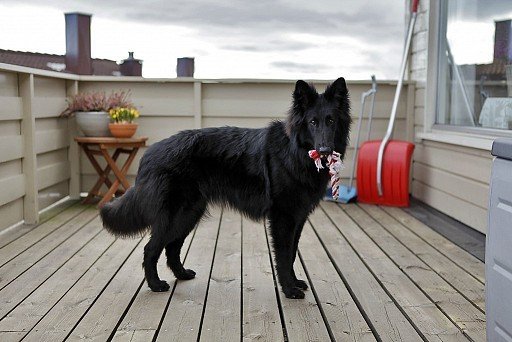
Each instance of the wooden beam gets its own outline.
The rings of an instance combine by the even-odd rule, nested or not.
[[[38,131],[35,136],[36,140],[36,154],[40,154],[54,151],[68,147],[70,143],[68,140],[68,136],[69,134],[68,130],[62,129],[51,129],[53,130]]]
[[[3,190],[0,193],[0,206],[11,202],[23,196],[24,195],[25,183],[24,185],[25,180],[23,174],[19,174],[7,178],[3,178],[0,182],[0,188]]]
[[[65,107],[66,103],[62,97],[36,97],[34,100],[34,116],[37,118],[53,118],[58,117],[61,112]],[[75,81],[67,81],[70,82],[77,82]]]
[[[71,199],[80,199],[80,149],[74,139],[78,134],[76,122],[76,117],[68,118],[69,145],[68,154],[68,158],[70,165],[69,193]],[[72,96],[78,93],[78,81],[74,80],[70,80],[65,82],[67,87],[66,92],[67,96]]]
[[[18,159],[22,158],[24,154],[24,141],[22,135],[11,135],[7,136],[0,137],[0,163]]]
[[[38,188],[41,190],[57,184],[66,180],[69,179],[69,161],[62,161],[64,162],[57,163],[43,167],[39,168],[37,173],[38,177]]]
[[[20,97],[5,96],[1,96],[0,99],[2,106],[0,106],[0,121],[13,120],[20,120],[22,116],[22,103]]]
[[[34,78],[33,74],[19,74],[18,82],[19,84],[19,94],[22,99],[22,109],[21,132],[24,142],[24,155],[22,165],[25,178],[24,213],[24,219],[25,223],[32,224],[37,223],[39,219],[37,173],[37,164],[35,144],[35,118],[33,114],[34,88]]]
[[[195,128],[202,128],[202,84],[199,80],[198,82],[194,82],[194,120]]]
[[[416,87],[414,83],[406,85],[407,92],[407,96],[406,119],[406,140],[410,142],[414,142],[414,132],[415,110],[415,93]]]

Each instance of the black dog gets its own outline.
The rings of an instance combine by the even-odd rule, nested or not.
[[[151,226],[151,238],[144,250],[143,266],[149,287],[154,291],[167,291],[170,286],[157,275],[157,260],[165,247],[168,264],[177,279],[192,279],[196,275],[193,270],[185,269],[180,260],[180,251],[185,238],[193,229],[206,211],[209,203],[227,205],[256,220],[268,219],[274,248],[277,275],[283,291],[287,298],[304,298],[305,282],[296,278],[293,268],[299,240],[304,223],[324,195],[329,179],[327,168],[317,171],[313,161],[308,155],[309,150],[315,149],[325,158],[335,150],[343,157],[347,146],[350,123],[348,90],[344,79],[340,78],[327,87],[325,93],[319,95],[313,86],[301,80],[297,81],[293,95],[293,103],[286,122],[277,121],[262,129],[252,129],[232,127],[210,128],[184,131],[152,145],[146,152],[141,160],[135,184],[122,197],[107,204],[100,210],[105,228],[116,235],[125,236],[135,235]]]

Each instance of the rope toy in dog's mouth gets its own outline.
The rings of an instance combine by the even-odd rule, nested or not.
[[[340,178],[341,171],[344,167],[343,162],[342,164],[340,153],[333,151],[333,153],[327,157],[327,165],[329,169],[329,175],[331,176],[331,180],[332,196],[334,200],[338,199],[339,194],[339,190]],[[322,159],[321,155],[318,151],[314,150],[310,150],[308,153],[310,158],[313,159],[318,172],[324,168],[321,159]]]

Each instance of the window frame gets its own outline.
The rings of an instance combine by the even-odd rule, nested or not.
[[[437,1],[431,0],[429,6],[429,19],[427,58],[427,74],[425,98],[425,113],[423,129],[423,134],[419,134],[419,139],[425,139],[428,137],[445,133],[465,134],[472,137],[476,136],[480,136],[485,139],[491,139],[499,137],[507,137],[512,138],[512,130],[495,129],[483,127],[462,126],[437,123],[437,116],[439,109],[440,100],[439,81],[439,75],[441,63],[440,56],[440,52],[444,45],[446,33],[448,6],[448,0],[441,0]]]

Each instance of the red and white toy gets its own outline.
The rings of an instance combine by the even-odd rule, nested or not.
[[[339,195],[339,187],[341,180],[340,176],[341,172],[344,168],[344,166],[341,160],[341,155],[337,152],[333,151],[333,153],[327,157],[327,165],[329,169],[329,173],[331,177],[332,196],[335,201]],[[310,158],[313,159],[318,171],[319,171],[325,167],[322,165],[321,156],[319,152],[315,150],[310,150],[308,153]]]

